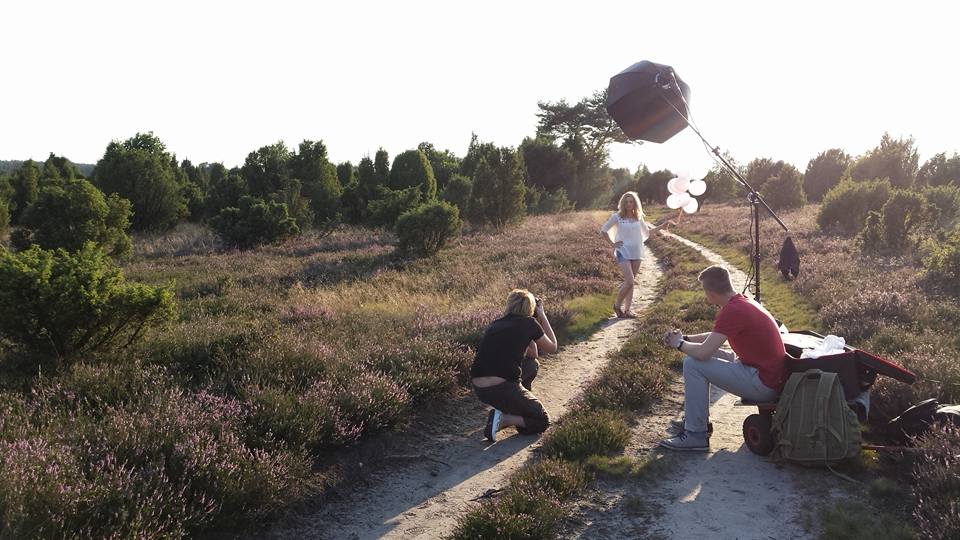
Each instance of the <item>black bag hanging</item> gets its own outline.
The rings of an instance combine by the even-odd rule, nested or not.
[[[790,236],[787,236],[780,251],[780,257],[777,266],[785,279],[790,279],[795,278],[799,275],[800,259],[799,254]]]

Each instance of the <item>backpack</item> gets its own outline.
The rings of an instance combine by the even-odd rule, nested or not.
[[[773,454],[787,461],[816,466],[827,466],[858,455],[862,442],[859,422],[855,412],[848,407],[842,386],[837,374],[812,369],[802,373],[795,373],[791,375],[780,398],[773,420],[772,432],[776,443]]]

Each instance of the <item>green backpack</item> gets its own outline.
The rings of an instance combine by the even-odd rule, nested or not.
[[[824,372],[815,368],[802,373],[795,373],[791,375],[780,398],[773,420],[772,432],[776,443],[774,454],[785,460],[813,466],[828,466],[859,454],[862,441],[859,422],[855,412],[848,407],[840,381],[836,373]]]

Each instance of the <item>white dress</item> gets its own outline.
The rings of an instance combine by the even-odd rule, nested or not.
[[[606,233],[612,242],[623,241],[622,246],[618,250],[624,259],[633,260],[640,260],[644,254],[644,244],[649,237],[650,233],[648,226],[644,221],[621,217],[616,211],[601,228],[602,232]]]

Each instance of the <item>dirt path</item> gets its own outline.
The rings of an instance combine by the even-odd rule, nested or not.
[[[473,398],[467,395],[448,412],[446,419],[420,428],[414,436],[404,436],[376,456],[358,457],[379,462],[373,469],[363,475],[363,482],[324,501],[323,507],[269,534],[276,538],[413,538],[434,539],[448,535],[455,526],[457,517],[477,504],[477,499],[489,490],[502,487],[509,475],[525,463],[540,443],[537,437],[516,435],[513,430],[505,430],[496,444],[488,445],[481,434],[486,410]],[[554,357],[544,360],[532,390],[541,398],[553,420],[563,416],[585,383],[596,376],[605,363],[608,353],[617,350],[635,328],[635,320],[610,318],[587,340],[565,347]],[[655,256],[648,251],[637,277],[633,308],[638,312],[651,302],[661,273]]]
[[[820,471],[803,471],[806,478],[800,479],[796,471],[772,463],[751,453],[743,443],[741,422],[756,409],[735,406],[736,397],[714,388],[711,398],[710,418],[714,426],[710,453],[675,453],[656,449],[659,441],[666,437],[670,421],[682,417],[683,392],[682,381],[678,378],[663,398],[637,426],[629,453],[643,455],[650,453],[667,461],[662,476],[644,480],[617,480],[601,481],[595,490],[583,501],[564,536],[587,538],[754,539],[785,539],[808,538],[812,536],[809,509],[827,498],[834,484]],[[736,291],[742,289],[747,277],[714,252],[676,235],[664,232],[669,237],[696,249],[713,264],[722,265],[729,270]],[[821,488],[812,500],[810,482],[820,482]]]

